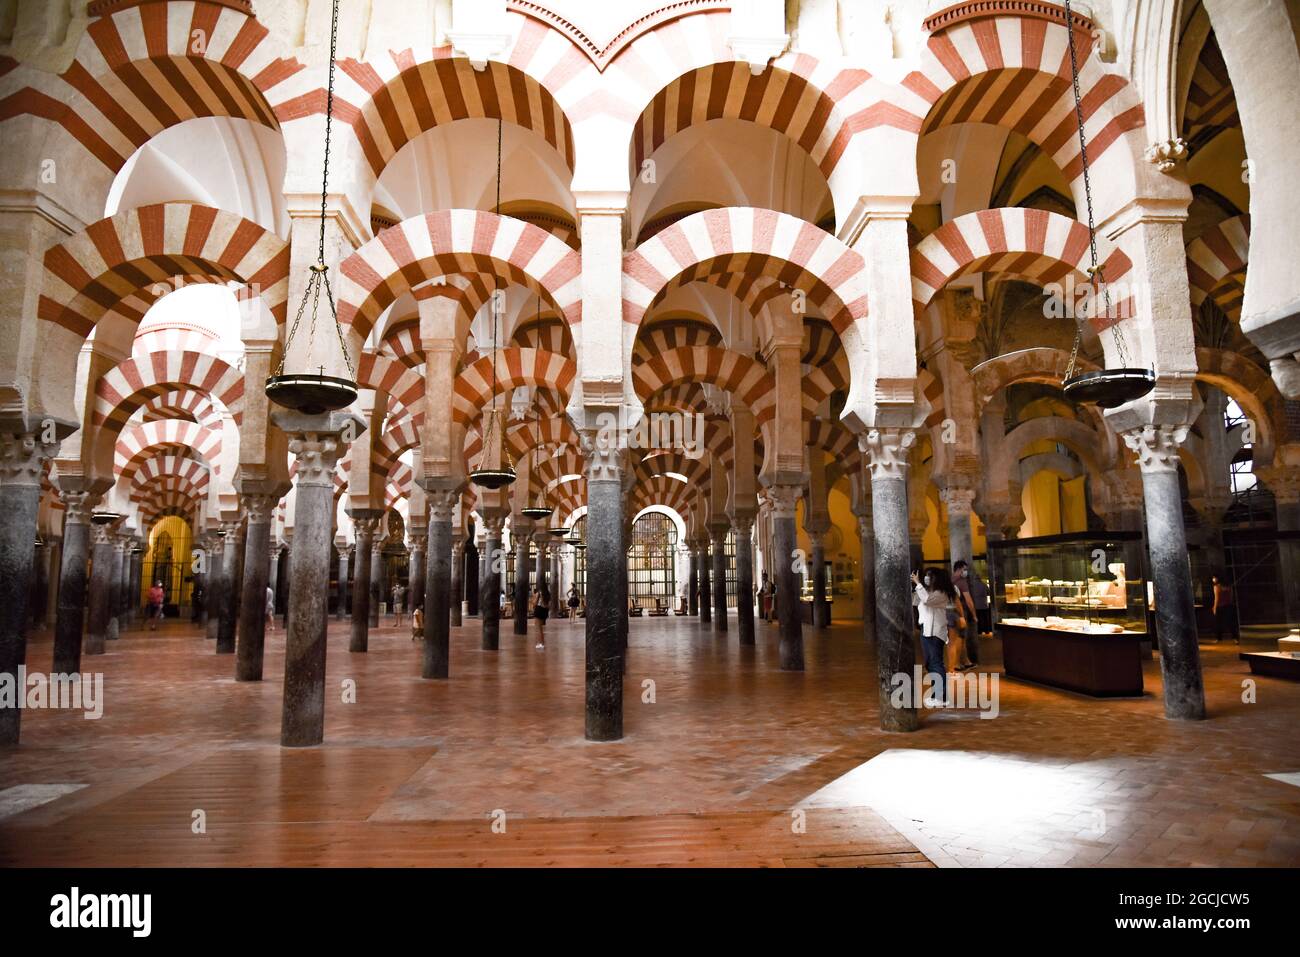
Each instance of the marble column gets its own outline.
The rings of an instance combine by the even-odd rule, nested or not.
[[[122,581],[125,562],[126,536],[122,534],[114,534],[112,538],[112,548],[108,587],[108,617],[105,630],[106,641],[119,639],[122,626],[122,606],[124,595]]]
[[[796,571],[794,557],[798,546],[795,521],[797,506],[801,493],[801,487],[790,485],[773,485],[766,488],[772,509],[774,564],[779,635],[780,666],[782,670],[804,671],[802,625],[799,592],[799,577]]]
[[[374,590],[371,585],[372,580],[373,544],[380,518],[376,510],[356,510],[349,512],[353,521],[355,541],[355,551],[354,586],[352,590],[351,625],[349,652],[366,652],[368,648],[368,631],[371,624],[370,606],[374,596]]]
[[[939,493],[947,514],[949,545],[949,567],[959,561],[965,561],[969,565],[973,558],[972,529],[971,513],[976,492],[971,485],[962,483],[943,487]]]
[[[345,544],[339,547],[339,570],[338,574],[339,592],[336,610],[336,618],[341,621],[346,616],[349,596],[350,554],[349,547]]]
[[[550,609],[552,618],[558,617],[562,605],[568,601],[564,593],[561,569],[560,546],[558,541],[550,548],[550,562],[551,568],[549,577],[550,599]]]
[[[586,689],[585,702],[585,738],[594,741],[619,740],[623,735],[623,635],[627,626],[626,576],[626,551],[623,508],[623,472],[625,465],[620,450],[604,446],[605,436],[583,436],[588,488],[588,510],[586,520],[587,616],[585,620]],[[624,585],[619,587],[619,575]]]
[[[409,551],[410,559],[406,600],[406,611],[412,613],[417,608],[423,608],[426,588],[425,551],[427,528],[412,527],[412,539]]]
[[[60,491],[60,497],[65,506],[60,577],[56,615],[52,671],[56,674],[74,674],[80,672],[87,599],[87,574],[90,540],[90,515],[99,497],[83,491]]]
[[[239,608],[237,602],[238,591],[235,577],[238,573],[239,521],[226,521],[221,524],[224,535],[222,542],[222,581],[216,649],[217,654],[234,654],[236,647],[236,634],[239,616]]]
[[[142,542],[134,542],[130,550],[130,576],[128,586],[128,616],[133,622],[137,620],[140,612],[142,588],[142,572],[144,547]],[[176,595],[178,606],[180,595]]]
[[[18,668],[25,664],[28,607],[32,589],[38,514],[44,465],[58,450],[58,442],[42,442],[36,432],[0,432],[0,544],[0,674],[12,681],[15,695],[24,695],[26,690],[18,680]],[[0,708],[0,746],[17,745],[19,738],[21,709],[14,707]]]
[[[485,573],[483,553],[479,541],[467,541],[464,567],[466,586],[465,590],[467,606],[467,614],[472,617],[481,617],[481,610],[479,603],[481,586]]]
[[[270,553],[268,573],[268,584],[275,598],[275,608],[279,608],[279,581],[280,557],[285,548],[281,545],[276,545],[270,549]]]
[[[242,500],[248,520],[245,541],[235,675],[236,681],[258,681],[262,680],[270,556],[271,517],[283,494],[267,491],[242,494]]]
[[[689,548],[688,594],[688,613],[692,616],[698,616],[700,612],[699,598],[698,591],[700,584],[698,569],[698,551],[694,548]]]
[[[911,681],[916,661],[910,559],[908,493],[908,455],[915,442],[915,434],[912,430],[874,429],[859,439],[871,485],[873,535],[875,544],[875,595],[880,727],[886,731],[915,731],[918,727],[918,715],[908,694],[896,708],[893,693],[899,676]]]
[[[737,622],[740,645],[755,645],[754,609],[754,584],[752,542],[753,516],[738,514],[732,520],[735,541],[737,572]]]
[[[365,427],[365,421],[346,412],[311,417],[295,413],[274,413],[276,424],[289,435],[289,450],[296,462],[294,490],[295,529],[288,572],[290,593],[286,629],[281,744],[286,747],[310,746],[322,743],[324,730],[328,603],[328,587],[334,518],[333,477],[337,462],[347,449],[342,435],[357,436]]]
[[[385,594],[385,583],[382,532],[382,520],[372,541],[369,569],[369,623],[371,628],[377,628],[380,623],[379,617],[381,604],[390,596]],[[365,647],[352,650],[365,651]]]
[[[860,544],[860,565],[864,636],[869,642],[875,640],[875,549],[872,514],[868,511],[858,516],[858,528]]]
[[[207,583],[205,605],[207,613],[206,639],[217,640],[222,616],[221,610],[225,591],[225,578],[223,564],[223,533],[218,531],[209,536],[205,552],[207,561],[206,570]]]
[[[1187,436],[1188,427],[1146,426],[1124,432],[1125,443],[1136,453],[1142,476],[1149,557],[1156,608],[1155,614],[1163,680],[1165,715],[1172,719],[1202,720],[1206,714],[1190,568],[1186,544],[1178,465],[1178,449]]]
[[[91,531],[92,545],[91,555],[92,561],[89,594],[89,606],[83,655],[98,655],[104,653],[111,615],[113,558],[115,549],[114,534],[110,523],[93,522]]]
[[[1256,469],[1257,476],[1274,496],[1276,515],[1276,527],[1279,532],[1292,532],[1300,530],[1300,470],[1283,459],[1284,450],[1279,450],[1276,456],[1278,464],[1270,469]],[[1293,627],[1300,624],[1300,540],[1280,538],[1277,544],[1284,614],[1286,622]]]
[[[449,576],[450,580],[450,627],[461,627],[463,623],[464,587],[464,577],[463,572],[465,561],[464,538],[453,538],[451,564]]]
[[[502,528],[505,516],[493,515],[483,517],[485,543],[481,559],[482,575],[480,580],[479,599],[482,622],[482,650],[497,651],[499,647],[499,630],[501,583],[501,569],[504,562],[502,547]]]
[[[425,492],[428,509],[428,555],[424,586],[425,596],[424,642],[422,668],[422,677],[428,679],[446,679],[449,675],[450,628],[453,615],[453,605],[458,605],[452,586],[453,571],[452,532],[451,526],[460,490],[426,486]]]
[[[43,619],[41,623],[42,628],[50,627],[54,622],[54,616],[57,610],[59,575],[59,570],[61,566],[63,546],[61,538],[52,538],[47,543],[47,553],[48,567],[45,583],[46,589]]]
[[[698,557],[697,573],[699,581],[699,615],[701,622],[710,622],[712,617],[712,573],[708,539],[704,539],[697,543]]]
[[[538,539],[536,545],[536,564],[535,571],[536,585],[540,591],[549,594],[547,568],[548,549],[546,543],[542,537],[542,533],[538,533]]]
[[[514,542],[515,548],[514,571],[515,575],[514,588],[514,621],[513,630],[516,635],[526,635],[528,631],[528,605],[530,588],[529,581],[529,566],[528,555],[530,532],[520,528],[521,523],[515,523],[514,528]]]
[[[831,604],[828,596],[825,551],[825,531],[810,533],[812,540],[811,556],[813,579],[813,626],[819,629],[829,628],[831,621]]]
[[[713,623],[715,632],[727,632],[728,610],[726,587],[726,560],[725,543],[726,531],[720,527],[711,528],[713,597],[714,602]]]

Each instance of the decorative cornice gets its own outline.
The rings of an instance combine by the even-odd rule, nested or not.
[[[92,0],[87,9],[87,15],[92,18],[107,16],[129,9],[147,4],[158,0]],[[245,14],[251,17],[255,16],[252,5],[252,0],[203,0],[207,3],[229,8]]]

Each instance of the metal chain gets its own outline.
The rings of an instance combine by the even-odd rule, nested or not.
[[[1086,202],[1091,266],[1089,273],[1095,287],[1100,290],[1103,302],[1102,315],[1108,317],[1110,312],[1110,295],[1105,283],[1103,268],[1098,260],[1094,214],[1084,117],[1081,98],[1080,79],[1074,31],[1073,17],[1070,0],[1063,0],[1071,65],[1073,91],[1080,149],[1080,155]],[[1121,367],[1126,367],[1129,362],[1125,340],[1117,322],[1111,326]],[[1082,325],[1077,323],[1076,334],[1065,378],[1070,379],[1075,373],[1078,353],[1082,337]]]

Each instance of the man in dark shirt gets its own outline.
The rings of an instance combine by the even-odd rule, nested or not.
[[[963,636],[968,663],[963,663],[963,667],[974,667],[979,664],[977,611],[971,590],[968,563],[962,559],[953,564],[953,581],[958,594],[958,600],[962,606],[961,611],[965,618],[966,624]]]

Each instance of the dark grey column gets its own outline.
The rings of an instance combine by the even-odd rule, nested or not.
[[[349,513],[353,520],[355,539],[355,551],[354,586],[352,590],[351,629],[349,652],[366,652],[368,648],[368,631],[372,621],[370,608],[374,595],[371,566],[373,559],[372,545],[380,517],[372,510],[356,510]]]
[[[547,557],[548,553],[547,545],[542,537],[543,533],[539,532],[536,547],[536,557],[535,578],[538,589],[548,593]]]
[[[130,552],[131,560],[131,571],[128,595],[128,618],[134,622],[138,619],[140,611],[142,587],[143,543],[137,542],[132,545]]]
[[[515,526],[515,557],[514,566],[515,572],[514,595],[514,634],[519,635],[526,635],[528,631],[528,602],[530,593],[528,551],[530,532],[519,530],[518,522]]]
[[[280,557],[284,547],[277,545],[269,549],[268,585],[275,599],[275,608],[279,608],[279,573]]]
[[[754,614],[754,586],[752,540],[753,516],[738,514],[732,520],[735,539],[737,574],[737,621],[740,645],[755,645]]]
[[[459,628],[463,623],[464,580],[463,571],[465,563],[464,546],[464,540],[453,538],[451,565],[449,574],[450,586],[450,626]]]
[[[56,616],[52,671],[56,674],[74,674],[80,671],[87,596],[87,570],[89,558],[90,529],[89,518],[97,497],[83,491],[60,491],[60,497],[65,506],[60,578]]]
[[[1276,526],[1279,531],[1300,531],[1300,474],[1282,467],[1263,478],[1268,489],[1274,493],[1276,509]],[[1300,623],[1300,542],[1283,540],[1278,542],[1279,552],[1279,562],[1286,620],[1292,627]]]
[[[482,650],[499,650],[499,631],[502,553],[501,542],[501,533],[504,517],[484,517],[485,544],[481,560],[482,574],[480,582],[480,608],[482,616]]]
[[[239,521],[226,521],[221,524],[223,530],[221,567],[222,571],[221,599],[218,611],[219,621],[216,648],[217,654],[233,654],[236,649],[236,633],[239,615],[239,607],[237,602],[238,590],[234,579],[238,573]]]
[[[207,583],[205,605],[207,613],[206,638],[210,640],[217,640],[221,621],[221,609],[224,598],[223,537],[218,531],[209,537],[206,552]]]
[[[242,499],[248,518],[246,534],[235,677],[237,681],[258,681],[262,679],[270,556],[270,535],[272,514],[279,502],[281,495],[269,492],[243,493]]]
[[[726,587],[726,572],[725,531],[715,527],[711,532],[712,554],[712,578],[714,607],[713,622],[715,632],[727,632],[728,609]]]
[[[95,523],[92,527],[92,564],[89,594],[89,607],[83,655],[103,655],[111,616],[113,558],[115,549],[111,525]]]
[[[15,698],[27,692],[18,676],[18,668],[25,664],[27,617],[33,585],[33,568],[43,465],[58,449],[58,442],[44,443],[32,432],[7,432],[0,435],[0,583],[0,672],[13,682]],[[21,709],[17,707],[0,708],[0,746],[18,745]]]
[[[700,586],[700,582],[698,570],[698,551],[692,546],[689,551],[688,594],[688,611],[690,616],[698,616],[700,612],[700,607],[698,590]]]
[[[567,606],[567,597],[562,591],[563,584],[561,572],[561,564],[560,545],[558,541],[549,548],[550,560],[550,572],[548,580],[548,585],[550,592],[550,610],[552,618],[558,617],[562,605]]]
[[[379,619],[381,603],[385,600],[384,577],[384,567],[382,545],[382,523],[376,529],[374,539],[372,543],[369,570],[369,623],[371,627],[378,627],[380,623]],[[354,650],[366,650],[363,648]]]
[[[699,583],[699,615],[701,622],[710,622],[712,617],[712,598],[711,579],[712,575],[709,545],[707,539],[698,544],[698,556],[697,572]]]
[[[875,544],[876,638],[878,653],[878,692],[881,730],[890,731],[915,731],[919,725],[911,694],[905,696],[901,707],[894,707],[895,676],[904,676],[910,683],[916,661],[913,621],[907,486],[908,454],[916,438],[911,430],[882,429],[871,431],[860,440],[871,482],[872,520]]]
[[[114,534],[113,541],[112,562],[110,572],[108,605],[109,611],[105,634],[106,639],[115,640],[119,638],[122,627],[124,591],[123,582],[124,569],[126,565],[125,557],[126,541],[122,534]]]
[[[427,527],[413,526],[411,530],[412,540],[409,551],[410,559],[406,600],[406,611],[412,613],[417,608],[423,608],[426,588],[425,557],[425,550],[427,539]]]
[[[868,507],[865,513],[858,515],[858,527],[860,543],[860,562],[864,637],[869,641],[875,641],[875,549],[871,512]]]
[[[472,617],[481,617],[480,601],[482,584],[485,573],[485,567],[482,548],[476,540],[468,543],[465,560],[467,614]]]
[[[797,548],[796,510],[801,491],[800,486],[774,485],[768,487],[768,498],[772,505],[774,575],[776,583],[777,616],[779,632],[780,666],[782,670],[803,671],[804,665],[801,611],[799,601],[799,577],[795,568],[794,554]]]
[[[1188,431],[1185,427],[1149,426],[1123,433],[1127,443],[1137,454],[1142,474],[1149,558],[1156,606],[1155,616],[1161,659],[1165,713],[1168,718],[1197,720],[1206,718],[1204,694],[1189,561],[1186,545],[1181,494],[1178,476],[1178,449]]]
[[[365,429],[365,420],[347,413],[312,416],[276,411],[272,419],[290,437],[289,450],[295,457],[295,527],[289,561],[289,608],[286,628],[281,743],[285,747],[312,746],[323,742],[328,610],[328,587],[334,520],[333,475],[338,460],[345,452],[344,429],[353,439]]]
[[[460,604],[452,589],[453,568],[451,523],[460,491],[441,488],[429,481],[432,487],[426,486],[426,499],[428,506],[428,554],[424,585],[425,605],[422,677],[429,679],[446,679],[449,675],[450,629],[454,605]]]
[[[345,544],[339,547],[339,592],[336,610],[336,618],[341,621],[347,613],[349,592],[350,558],[349,548]]]
[[[824,532],[818,532],[813,537],[812,557],[813,575],[813,625],[821,630],[829,627],[831,622],[831,606],[827,589],[827,580],[824,541]]]
[[[585,735],[589,741],[619,740],[623,734],[623,631],[627,624],[626,581],[626,556],[623,509],[623,464],[618,449],[604,448],[584,435],[588,489],[588,511],[586,519],[587,616],[585,620],[586,687]]]

